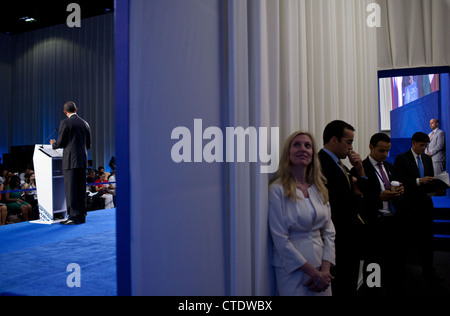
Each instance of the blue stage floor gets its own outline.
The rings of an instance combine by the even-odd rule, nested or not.
[[[86,224],[74,226],[32,224],[28,222],[4,226],[0,226],[0,295],[49,296],[112,296],[117,295],[116,236],[116,209],[108,209],[88,213]],[[76,263],[80,268],[81,287],[70,288],[67,284],[67,279],[71,280],[71,274],[74,270],[67,271],[68,264]]]

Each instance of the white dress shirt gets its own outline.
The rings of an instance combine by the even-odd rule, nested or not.
[[[376,171],[377,177],[379,181],[380,185],[381,192],[385,191],[386,189],[383,181],[381,175],[381,171],[379,166],[379,162],[374,159],[369,155],[369,159],[370,161],[373,165]],[[389,202],[387,201],[382,201],[383,205],[383,208],[379,210],[382,213],[387,214],[391,213],[390,209],[389,208]],[[384,167],[384,165],[382,165],[383,170],[387,176],[388,173]]]

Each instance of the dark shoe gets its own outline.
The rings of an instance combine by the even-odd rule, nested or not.
[[[65,220],[60,222],[61,225],[66,225],[66,223],[67,223],[72,219],[67,219]]]
[[[86,222],[83,220],[81,220],[77,218],[70,218],[67,220],[60,223],[63,225],[76,225],[83,224]]]

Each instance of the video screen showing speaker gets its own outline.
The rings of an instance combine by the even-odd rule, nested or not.
[[[390,113],[391,111],[406,105],[423,97],[440,90],[440,74],[425,74],[421,75],[410,75],[382,78],[379,79],[380,114],[380,125],[382,131],[390,131]]]

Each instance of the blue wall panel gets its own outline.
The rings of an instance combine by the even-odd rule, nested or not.
[[[440,92],[435,92],[392,111],[391,112],[391,138],[410,138],[416,132],[420,131],[428,134],[431,130],[430,129],[429,123],[432,118],[436,118],[440,119],[439,102],[440,96]]]

